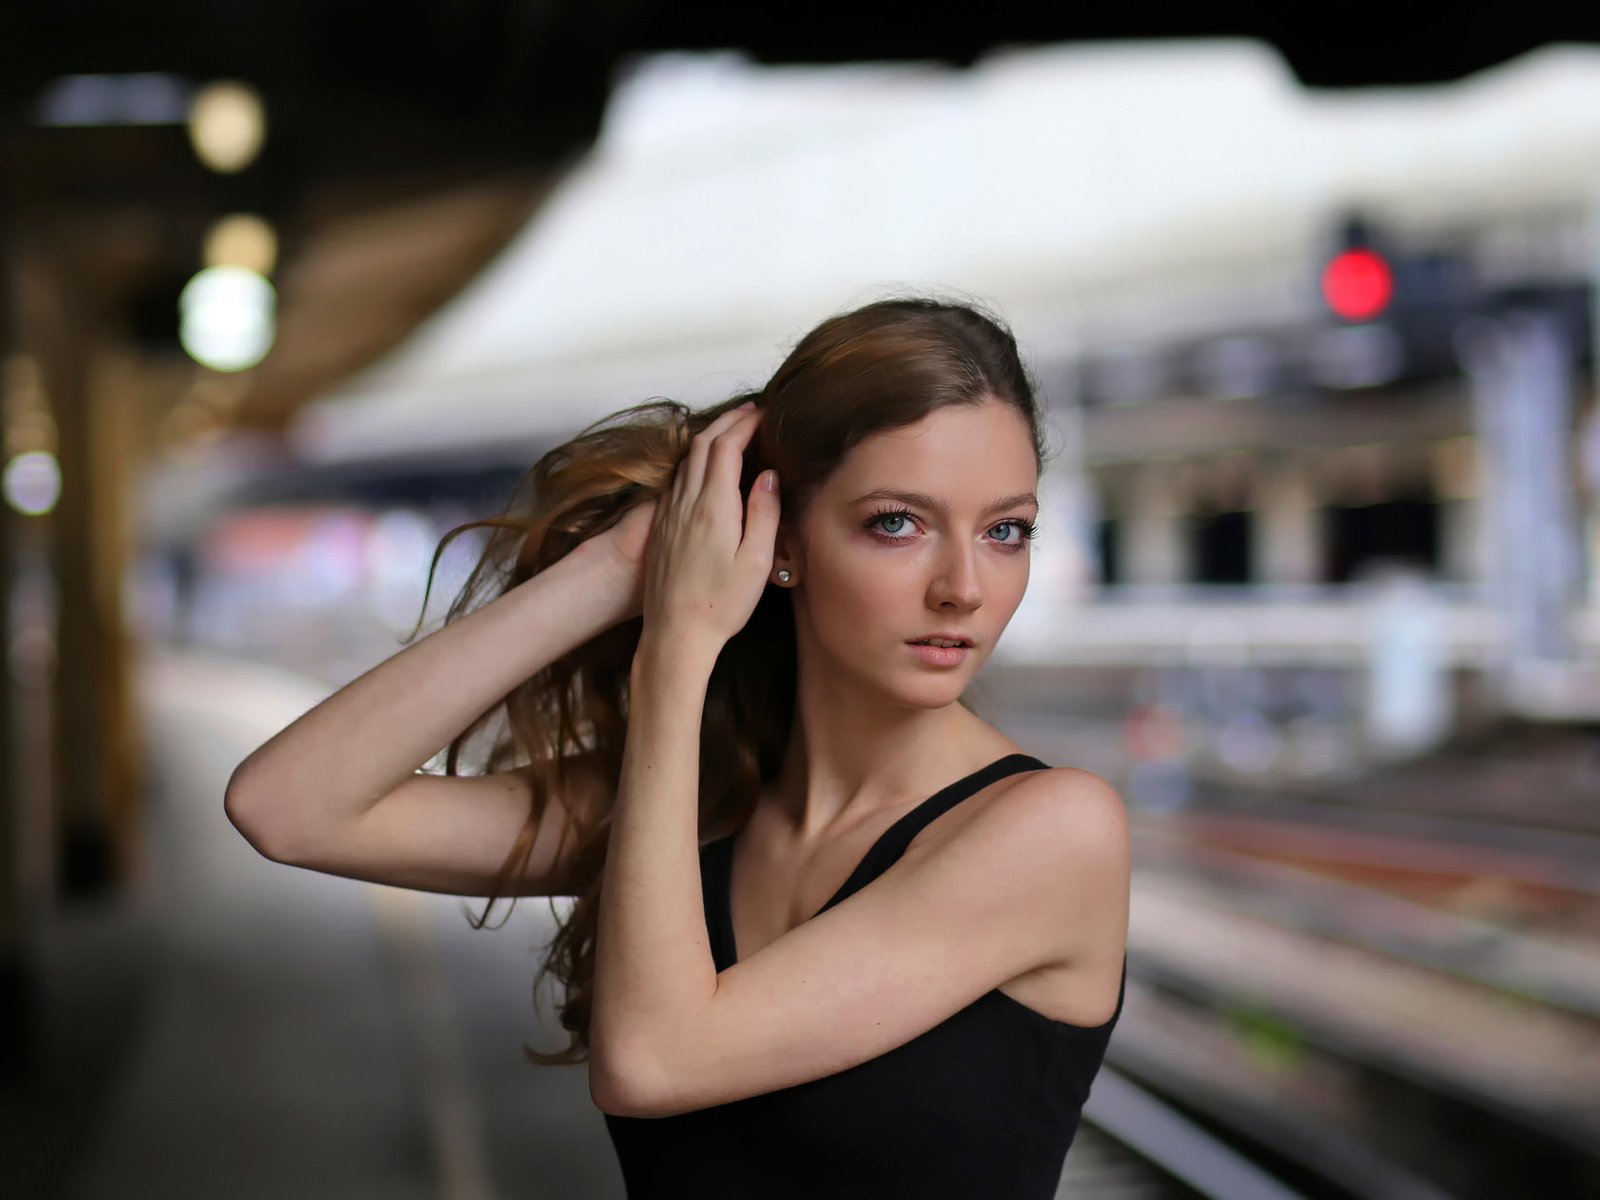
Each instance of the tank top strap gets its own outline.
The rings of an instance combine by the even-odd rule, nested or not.
[[[1026,753],[1013,753],[1002,757],[942,788],[903,815],[875,842],[840,889],[819,912],[826,911],[875,879],[900,859],[916,836],[936,819],[967,798],[1002,778],[1024,771],[1048,768],[1049,764]]]

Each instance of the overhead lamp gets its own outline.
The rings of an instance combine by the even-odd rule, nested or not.
[[[62,487],[60,464],[54,454],[44,450],[35,450],[13,456],[0,471],[0,493],[9,507],[19,514],[30,516],[42,516],[54,510],[60,498]]]
[[[180,318],[179,339],[188,354],[203,365],[219,371],[238,371],[257,364],[266,354],[274,341],[276,329],[276,294],[270,282],[259,273],[239,266],[212,266],[199,271],[184,288],[179,297]]]
[[[247,84],[235,81],[223,81],[207,85],[196,93],[190,107],[188,126],[190,140],[198,157],[206,166],[220,173],[235,173],[245,168],[257,157],[265,137],[264,105],[258,92]]]

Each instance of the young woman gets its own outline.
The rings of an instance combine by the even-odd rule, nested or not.
[[[443,627],[346,686],[253,753],[236,771],[225,802],[232,821],[268,857],[342,875],[466,895],[576,895],[545,964],[566,986],[560,1019],[573,1044],[537,1063],[588,1061],[591,1092],[615,1146],[631,1197],[1050,1198],[1123,1001],[1130,862],[1125,810],[1115,790],[1091,772],[1040,762],[960,702],[964,689],[994,648],[1026,590],[1043,451],[1034,387],[1005,326],[972,305],[914,297],[881,301],[827,320],[803,337],[765,386],[700,414],[657,400],[598,423],[539,461],[527,510],[488,522],[495,535]],[[510,730],[481,776],[454,774],[462,742],[503,709]],[[447,776],[413,773],[448,741]],[[497,578],[499,595],[462,616],[486,578]]]

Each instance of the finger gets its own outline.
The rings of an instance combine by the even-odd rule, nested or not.
[[[704,487],[705,472],[711,445],[717,437],[742,420],[759,411],[751,404],[737,406],[720,414],[693,438],[681,468],[683,476],[686,497],[692,501]]]
[[[708,454],[702,489],[703,495],[738,495],[739,483],[744,464],[744,457],[750,441],[760,423],[760,412],[750,414],[712,441]]]
[[[737,561],[750,570],[764,575],[770,569],[774,556],[775,540],[781,513],[781,501],[777,489],[769,491],[762,487],[762,477],[758,476],[746,504],[745,536],[735,556]]]

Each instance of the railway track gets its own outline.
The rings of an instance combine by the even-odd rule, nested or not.
[[[1106,1065],[1096,1078],[1080,1130],[1068,1155],[1056,1200],[1312,1200],[1311,1196],[1288,1187],[1240,1153],[1226,1137],[1195,1122],[1158,1093]]]
[[[1055,1200],[1193,1200],[1197,1193],[1155,1165],[1146,1157],[1102,1130],[1086,1114],[1068,1154]],[[1108,1068],[1102,1068],[1096,1087],[1107,1078]]]
[[[1237,1102],[1226,1090],[1165,1066],[1149,1071],[1150,1044],[1143,1049],[1117,1055],[1139,1075],[1109,1063],[1097,1076],[1081,1128],[1066,1162],[1055,1200],[1456,1200],[1453,1194],[1427,1181],[1398,1162],[1368,1148]],[[1141,992],[1140,1007],[1160,1002]],[[1160,1087],[1151,1082],[1152,1076],[1166,1080]]]
[[[1276,858],[1310,860],[1452,880],[1492,877],[1503,879],[1533,893],[1563,893],[1600,902],[1600,833],[1445,813],[1326,802],[1295,794],[1273,795],[1242,792],[1215,784],[1198,785],[1190,805],[1163,817],[1176,830],[1197,841],[1257,849]]]
[[[1600,953],[1437,909],[1232,848],[1183,841],[1164,819],[1135,822],[1134,920],[1130,929],[1129,998],[1107,1061],[1232,1133],[1242,1153],[1310,1194],[1394,1197],[1442,1194],[1474,1200],[1524,1194],[1556,1199],[1600,1192]]]

